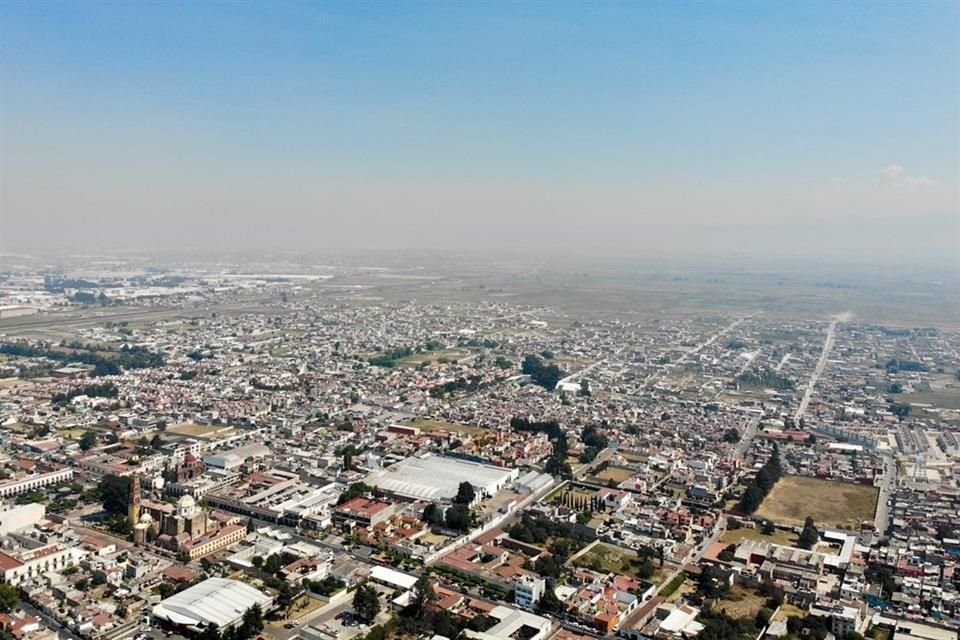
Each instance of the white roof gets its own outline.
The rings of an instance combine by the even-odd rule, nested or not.
[[[373,567],[371,574],[371,578],[379,582],[406,589],[411,589],[416,584],[417,578],[413,576],[382,566],[377,565]]]
[[[166,599],[153,607],[153,614],[157,617],[179,625],[198,627],[212,622],[219,628],[225,628],[240,620],[245,612],[256,604],[264,608],[272,602],[272,598],[242,582],[221,578],[210,578]]]
[[[426,456],[418,458],[408,458],[386,469],[375,471],[368,476],[366,483],[391,493],[415,499],[430,500],[449,500],[456,496],[460,483],[466,480],[478,490],[486,490],[505,485],[515,476],[516,471],[509,469],[441,456]]]

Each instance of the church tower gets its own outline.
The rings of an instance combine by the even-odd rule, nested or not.
[[[134,527],[139,523],[141,510],[141,480],[139,474],[135,474],[132,479],[128,516],[131,526]]]

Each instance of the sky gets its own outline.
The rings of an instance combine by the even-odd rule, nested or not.
[[[0,3],[0,251],[200,248],[262,250],[466,248],[594,254],[847,256],[880,259],[893,254],[958,264],[960,253],[960,3],[954,2],[345,2],[8,2]]]

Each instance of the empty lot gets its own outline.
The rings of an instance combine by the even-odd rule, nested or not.
[[[800,476],[784,476],[775,485],[754,515],[758,517],[785,524],[801,525],[807,516],[812,516],[818,525],[857,529],[862,520],[869,520],[874,517],[878,491],[874,487]]]

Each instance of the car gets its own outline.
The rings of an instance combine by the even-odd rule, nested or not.
[[[285,624],[284,623],[284,628],[287,629],[291,629],[295,628],[296,625],[294,623],[290,622],[289,622]]]

